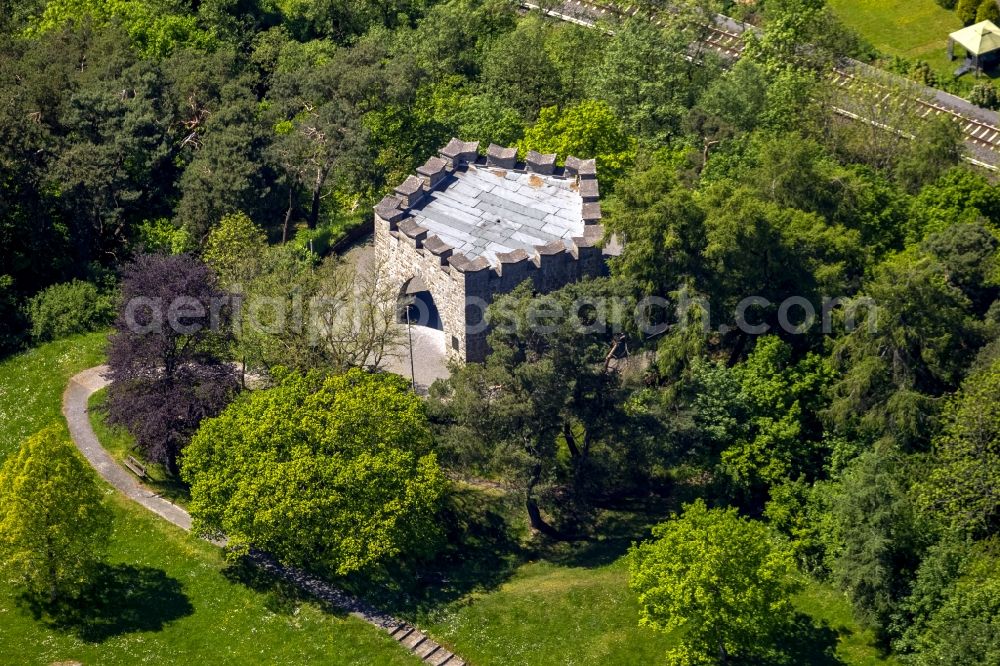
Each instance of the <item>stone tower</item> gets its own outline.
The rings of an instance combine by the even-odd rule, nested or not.
[[[566,157],[564,168],[556,166],[556,155],[529,152],[524,162],[518,162],[516,149],[490,145],[484,158],[478,154],[479,143],[453,139],[374,208],[376,251],[382,254],[384,268],[400,289],[400,296],[414,298],[417,323],[443,330],[450,357],[463,361],[481,362],[487,354],[485,309],[495,295],[506,293],[528,279],[539,293],[549,292],[587,276],[598,276],[605,272],[604,256],[598,245],[603,236],[595,161]]]

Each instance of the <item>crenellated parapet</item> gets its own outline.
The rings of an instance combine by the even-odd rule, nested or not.
[[[418,276],[436,301],[451,353],[464,360],[481,360],[487,352],[485,331],[467,329],[483,316],[471,303],[490,303],[497,294],[507,293],[528,279],[539,292],[551,291],[582,278],[602,274],[605,269],[596,161],[568,156],[560,167],[556,155],[530,151],[519,160],[517,149],[490,144],[482,156],[477,143],[453,139],[375,206],[376,244],[388,255],[391,278],[402,284]]]
[[[571,279],[576,270],[571,262],[587,261],[586,273],[592,272],[601,252],[598,246],[603,234],[596,165],[595,160],[567,156],[563,168],[556,167],[556,155],[529,151],[524,161],[518,161],[516,149],[490,144],[484,157],[478,154],[479,143],[452,139],[437,155],[430,158],[375,206],[375,217],[393,234],[428,257],[433,257],[440,268],[466,280],[473,274],[483,272],[490,284],[508,284],[530,278],[542,282],[550,282],[538,274],[552,273],[555,280]],[[500,251],[468,254],[445,239],[446,234],[438,234],[418,222],[419,212],[436,191],[442,191],[453,185],[463,186],[454,175],[471,169],[494,173],[503,179],[511,173],[535,174],[546,179],[539,187],[555,184],[577,195],[579,201],[578,230],[557,228],[565,236],[527,245],[520,239],[530,238],[531,234],[515,234],[521,247],[507,247]],[[477,229],[487,238],[493,238],[487,226],[473,227],[469,224],[468,234],[475,236]],[[546,224],[531,230],[546,238],[552,235]],[[476,199],[476,194],[463,187],[461,197]],[[502,213],[493,224],[503,225]],[[488,204],[484,207],[492,213],[497,210]],[[519,202],[514,191],[510,199]],[[491,193],[485,190],[482,195],[487,198]],[[574,221],[567,220],[566,228]]]

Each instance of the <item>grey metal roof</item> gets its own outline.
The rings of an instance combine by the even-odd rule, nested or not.
[[[535,247],[559,240],[569,247],[571,237],[583,235],[582,200],[575,179],[487,167],[480,165],[470,165],[464,169],[457,169],[410,212],[414,221],[431,235],[436,235],[470,259],[482,257],[492,263],[498,262],[497,254],[524,248],[530,255],[535,253]]]

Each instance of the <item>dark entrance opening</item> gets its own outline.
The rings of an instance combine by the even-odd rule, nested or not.
[[[443,331],[443,325],[437,308],[432,295],[423,282],[420,277],[414,277],[405,283],[400,293],[398,313],[398,322],[427,327]]]

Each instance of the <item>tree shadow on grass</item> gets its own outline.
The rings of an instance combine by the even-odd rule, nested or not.
[[[343,581],[345,588],[366,599],[381,609],[405,618],[419,620],[474,591],[486,591],[494,589],[507,580],[530,553],[522,548],[516,526],[510,519],[518,508],[506,505],[511,499],[477,489],[461,489],[452,492],[440,517],[443,531],[440,547],[432,558],[396,558],[377,571],[361,576],[352,576]]]
[[[633,543],[648,537],[653,526],[664,521],[671,511],[676,509],[676,502],[671,498],[651,496],[643,498],[622,499],[612,503],[604,503],[598,515],[598,519],[589,529],[590,536],[569,541],[548,540],[541,546],[539,555],[550,562],[569,567],[595,568],[610,564],[625,555]]]
[[[795,613],[790,623],[781,630],[775,638],[775,652],[766,658],[756,658],[752,663],[756,666],[798,666],[804,664],[811,666],[843,666],[844,662],[836,656],[836,649],[838,642],[838,633],[825,622],[820,622],[802,613]]]
[[[184,592],[180,581],[167,575],[162,569],[121,564],[100,564],[91,582],[77,598],[51,604],[23,599],[32,615],[55,629],[72,633],[87,642],[98,643],[122,634],[141,631],[160,631],[170,622],[192,614],[194,609]]]
[[[325,606],[321,601],[312,597],[291,582],[259,566],[249,557],[243,557],[228,564],[221,573],[230,583],[242,585],[264,596],[264,607],[272,613],[288,616],[293,615],[303,602],[307,600],[319,603],[328,612],[338,615],[344,615],[343,609]]]

